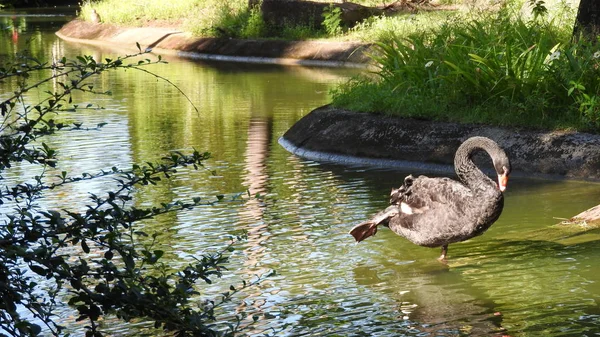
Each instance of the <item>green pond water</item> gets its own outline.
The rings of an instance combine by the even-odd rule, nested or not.
[[[44,140],[59,149],[60,169],[75,175],[157,159],[172,150],[188,151],[193,148],[213,153],[205,171],[181,170],[170,183],[137,190],[134,201],[138,207],[200,196],[209,199],[218,194],[233,195],[240,192],[260,193],[265,198],[222,203],[162,217],[139,224],[146,232],[160,232],[160,245],[166,247],[169,264],[175,266],[191,262],[194,255],[214,251],[228,244],[228,234],[246,231],[249,239],[238,244],[231,258],[230,271],[220,282],[204,287],[208,295],[276,269],[277,275],[242,293],[224,311],[256,313],[262,318],[245,333],[253,337],[266,333],[287,336],[600,336],[600,231],[573,232],[556,224],[600,202],[600,183],[513,178],[509,183],[503,215],[484,236],[450,246],[448,265],[438,263],[439,250],[416,246],[385,229],[357,246],[348,232],[352,227],[386,205],[390,188],[399,185],[407,174],[426,172],[347,166],[303,160],[283,150],[277,139],[306,113],[329,102],[328,89],[356,74],[355,70],[196,62],[168,57],[169,64],[153,66],[151,70],[174,81],[200,109],[198,114],[172,86],[136,71],[110,73],[96,79],[96,87],[112,90],[113,96],[74,97],[83,103],[101,104],[106,109],[61,114],[60,120],[80,122],[92,126],[102,122],[109,123],[100,131],[71,131]],[[70,9],[19,12],[0,12],[0,58],[9,58],[28,47],[35,56],[47,58],[88,54],[100,59],[119,55],[117,51],[67,43],[52,35],[73,13]],[[84,209],[90,193],[101,194],[116,185],[109,180],[70,185],[40,201],[44,207]],[[113,336],[155,334],[143,323],[127,324],[107,319],[104,328]],[[24,164],[6,172],[7,179],[26,180],[36,172]],[[73,333],[80,333],[82,327],[73,322],[73,310],[65,306],[57,314]],[[11,89],[0,83],[0,99]],[[30,93],[32,99],[43,93]]]

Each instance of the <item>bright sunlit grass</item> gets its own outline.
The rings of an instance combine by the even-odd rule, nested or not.
[[[568,20],[568,16],[536,19],[523,17],[512,8],[506,8],[501,11],[451,17],[428,29],[407,34],[392,34],[377,44],[373,58],[378,68],[374,76],[361,77],[337,88],[333,94],[334,105],[365,112],[376,112],[431,119],[513,126],[560,129],[567,128],[596,132],[600,130],[600,49],[594,44],[583,40],[572,42],[572,24],[564,24],[562,20]]]
[[[429,29],[438,25],[447,17],[455,15],[455,11],[423,11],[417,15],[413,14],[403,14],[395,16],[373,17],[350,29],[344,30],[335,30],[340,32],[333,36],[327,33],[325,27],[287,26],[282,29],[269,29],[258,12],[248,9],[248,0],[232,0],[228,1],[212,0],[146,1],[142,2],[133,0],[104,0],[97,2],[86,0],[81,6],[80,18],[90,21],[92,7],[99,13],[104,23],[131,26],[141,26],[158,22],[162,25],[168,24],[177,26],[198,36],[219,36],[247,38],[321,39],[326,38],[330,39],[372,42],[386,39],[395,34],[409,34],[419,30]],[[355,0],[352,2],[368,6],[381,6],[387,3],[380,0]],[[318,0],[318,2],[332,2],[325,0]]]
[[[327,39],[361,41],[376,44],[372,59],[379,69],[375,74],[358,78],[338,87],[333,93],[333,104],[355,110],[452,121],[549,128],[572,128],[597,132],[600,127],[600,52],[595,45],[571,41],[575,10],[564,2],[541,15],[533,15],[525,0],[506,0],[505,5],[494,8],[459,10],[442,9],[390,16],[372,17],[349,29],[338,29],[335,16],[324,20],[326,27],[303,26],[267,27],[259,10],[248,8],[248,0],[183,0],[167,2],[159,1],[104,0],[83,3],[81,17],[86,20],[94,7],[105,22],[121,25],[142,25],[157,22],[175,25],[198,36],[245,38],[280,38],[292,40]],[[372,6],[381,5],[378,0],[365,0],[356,2]]]
[[[440,11],[434,11],[422,12],[418,14],[401,14],[396,16],[386,17],[375,17],[364,21],[351,28],[344,36],[338,37],[342,39],[358,41],[384,41],[396,36],[405,36],[419,32],[438,29],[442,24],[455,17],[460,16],[459,12],[455,10],[444,10]]]
[[[85,1],[81,7],[81,17],[86,20],[90,18],[92,8],[94,8],[101,16],[103,22],[115,24],[128,25],[142,25],[144,22],[154,20],[173,20],[177,21],[184,17],[183,13],[189,13],[200,4],[208,1],[190,0],[166,1],[147,1],[125,0],[105,0],[100,2],[93,2]]]

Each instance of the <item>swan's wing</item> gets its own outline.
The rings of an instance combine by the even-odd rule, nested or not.
[[[470,189],[460,182],[447,178],[438,178],[420,177],[416,179],[408,190],[403,201],[411,206],[420,208],[430,206],[436,203],[447,205],[454,208],[461,208],[464,201],[470,199],[474,193]]]
[[[447,178],[431,178],[423,176],[416,178],[409,176],[402,187],[397,190],[396,196],[392,190],[392,197],[396,202],[400,211],[394,220],[395,224],[405,228],[411,229],[417,221],[426,218],[437,218],[451,221],[458,218],[464,213],[467,206],[466,200],[470,200],[472,196],[472,191],[460,182]]]
[[[350,232],[357,242],[361,241],[376,234],[378,225],[393,226],[398,226],[412,230],[418,223],[425,224],[436,222],[447,223],[451,221],[456,222],[466,205],[464,200],[473,193],[462,184],[449,178],[431,178],[423,176],[416,178],[408,176],[400,188],[392,190],[390,197],[391,206],[378,213],[370,219],[355,226]]]

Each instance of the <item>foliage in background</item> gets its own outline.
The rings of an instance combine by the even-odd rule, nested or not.
[[[600,50],[592,43],[571,41],[572,26],[558,25],[552,20],[543,20],[541,9],[533,20],[525,19],[507,7],[497,13],[483,13],[470,20],[458,19],[447,21],[437,29],[414,33],[407,36],[394,36],[387,41],[378,43],[373,58],[378,68],[375,75],[356,79],[334,91],[334,104],[360,111],[382,112],[401,115],[467,122],[485,121],[492,124],[558,128],[570,127],[585,130],[600,131],[600,112],[597,95],[600,91]]]
[[[256,11],[253,16],[246,2],[237,0],[233,1],[206,0],[204,1],[197,1],[187,13],[183,20],[182,26],[195,35],[202,36],[227,37],[241,37],[245,27],[256,26]],[[252,19],[253,23],[247,22]],[[262,21],[262,16],[259,20]]]
[[[240,38],[257,38],[265,36],[267,30],[267,26],[262,17],[262,14],[258,6],[253,6],[255,7],[251,8],[240,33]]]
[[[177,26],[198,36],[242,38],[279,38],[291,40],[319,39],[323,38],[369,42],[384,41],[395,35],[404,36],[421,31],[439,28],[447,19],[467,13],[495,10],[499,3],[506,3],[516,7],[531,6],[536,15],[546,13],[548,17],[555,17],[556,13],[564,14],[569,6],[564,0],[551,8],[546,6],[543,0],[503,0],[490,2],[461,0],[435,1],[435,3],[454,6],[447,7],[425,6],[423,10],[414,13],[402,12],[370,17],[352,27],[341,27],[341,11],[332,7],[323,14],[325,21],[322,27],[309,24],[300,25],[289,24],[284,27],[269,27],[263,20],[259,9],[249,7],[247,0],[220,1],[216,0],[182,0],[172,3],[160,1],[108,0],[95,1],[84,0],[81,7],[80,18],[90,21],[92,7],[97,10],[104,22],[112,24],[142,26],[149,23],[153,24]],[[381,7],[387,3],[375,0],[356,0],[352,2],[368,6]],[[470,3],[484,3],[484,8]],[[559,22],[564,23],[564,18],[557,18]],[[332,2],[325,0],[318,0],[318,2]]]
[[[420,32],[439,29],[441,25],[455,17],[460,16],[460,13],[455,11],[433,11],[429,12],[424,12],[417,14],[400,14],[396,16],[390,16],[372,17],[364,20],[348,30],[344,39],[373,42],[377,42],[388,41],[395,36],[406,36]]]
[[[56,150],[43,141],[47,135],[85,129],[80,123],[67,124],[57,121],[57,115],[66,110],[73,111],[91,108],[71,102],[74,93],[108,94],[94,90],[92,78],[105,72],[120,69],[143,71],[164,80],[169,81],[144,69],[148,65],[164,61],[139,60],[139,54],[97,63],[91,56],[81,56],[74,60],[61,59],[52,64],[44,63],[26,55],[0,65],[0,81],[15,84],[18,89],[4,96],[0,104],[0,174],[5,175],[22,164],[28,164],[28,173],[39,167],[39,173],[29,181],[9,183],[1,176],[0,202],[5,208],[0,229],[0,335],[16,336],[63,335],[65,331],[54,310],[67,303],[77,311],[76,321],[87,321],[86,336],[103,336],[97,322],[107,315],[113,315],[125,321],[146,319],[175,336],[230,336],[258,318],[247,319],[243,312],[227,321],[217,319],[221,306],[230,301],[236,293],[260,281],[245,282],[213,299],[200,302],[202,283],[212,283],[226,271],[227,256],[237,238],[220,250],[196,258],[195,262],[175,271],[161,260],[164,252],[155,245],[158,234],[144,232],[139,226],[139,222],[167,213],[184,211],[221,201],[223,197],[177,201],[145,208],[133,207],[132,192],[139,187],[168,180],[181,166],[201,169],[209,154],[194,151],[190,154],[174,152],[155,163],[135,164],[125,169],[114,167],[101,171],[74,176],[60,169]],[[66,205],[59,209],[46,209],[41,202],[49,193],[64,193],[68,186],[111,177],[116,183],[115,189],[103,195],[91,194],[85,209],[73,209]],[[41,92],[43,84],[50,81],[56,83],[53,90]],[[42,74],[41,80],[29,83],[33,74]],[[91,128],[102,128],[102,123]]]
[[[341,10],[333,6],[323,14],[325,21],[323,27],[316,27],[312,25],[286,25],[283,29],[270,27],[266,25],[258,8],[249,8],[247,0],[220,1],[216,0],[180,0],[173,4],[159,1],[142,2],[131,0],[109,0],[95,1],[85,0],[81,7],[80,18],[90,21],[92,7],[102,16],[103,22],[111,24],[142,26],[155,20],[162,24],[178,26],[198,36],[245,38],[280,38],[292,40],[331,38],[350,40],[377,41],[383,36],[389,36],[390,32],[399,33],[423,29],[439,22],[439,17],[452,16],[452,12],[423,12],[416,16],[405,14],[391,17],[385,16],[370,18],[351,29],[346,30],[341,25]],[[367,6],[383,6],[382,2],[374,0],[352,1]],[[324,0],[318,2],[331,2]]]
[[[599,125],[596,98],[598,90],[596,49],[591,44],[570,41],[575,12],[564,0],[550,6],[544,0],[508,0],[497,2],[505,5],[491,8],[476,8],[474,4],[470,11],[436,11],[369,18],[346,30],[340,26],[340,12],[332,9],[324,13],[323,27],[299,26],[286,26],[282,29],[274,30],[267,26],[257,9],[248,10],[246,1],[186,0],[195,9],[194,22],[188,29],[199,35],[252,38],[269,36],[297,40],[313,38],[328,38],[376,42],[377,49],[373,57],[380,70],[378,75],[360,78],[339,87],[334,93],[334,104],[361,111],[376,111],[431,118],[437,118],[467,122],[482,121],[504,125],[519,125],[556,128],[571,127],[593,131]],[[98,4],[110,7],[113,0],[105,0]]]
[[[343,30],[342,27],[342,21],[341,17],[342,13],[341,8],[331,5],[323,12],[323,25],[326,32],[331,36],[335,36],[341,34]]]
[[[263,19],[258,6],[249,8],[246,0],[223,1],[217,0],[181,0],[175,5],[157,1],[151,1],[143,4],[137,1],[129,0],[105,0],[98,2],[85,1],[81,8],[80,17],[85,20],[90,20],[92,9],[96,9],[101,16],[103,22],[113,24],[142,26],[151,21],[157,21],[165,24],[179,26],[197,36],[245,38],[255,38],[276,37],[288,39],[304,39],[322,37],[324,32],[309,26],[287,26],[283,29],[269,29]]]

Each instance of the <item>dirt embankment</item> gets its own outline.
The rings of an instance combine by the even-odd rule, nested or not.
[[[56,34],[61,38],[68,41],[104,46],[137,49],[136,44],[138,42],[143,50],[150,48],[156,53],[169,54],[198,59],[293,65],[348,67],[365,67],[368,60],[366,53],[370,45],[351,42],[293,41],[271,40],[251,40],[216,38],[199,38],[175,28],[147,27],[122,27],[105,24],[97,24],[79,20],[73,20],[61,28]]]

